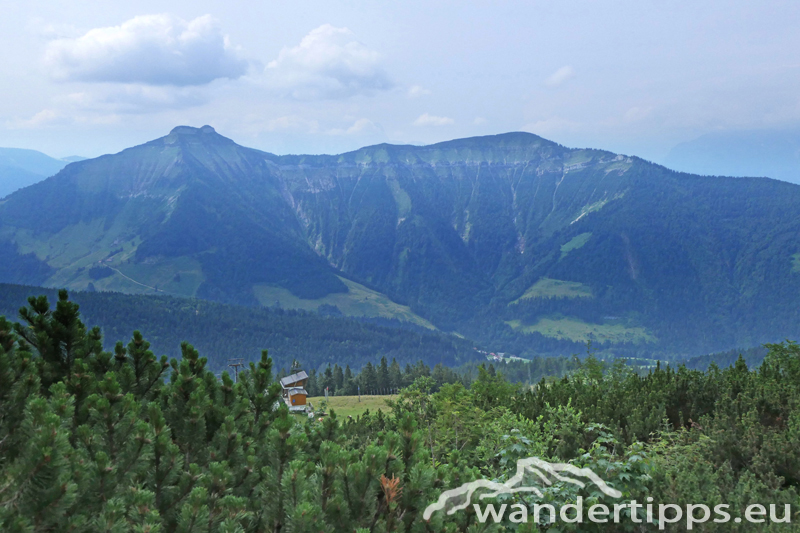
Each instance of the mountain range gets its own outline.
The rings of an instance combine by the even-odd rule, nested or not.
[[[278,155],[243,147],[208,127],[179,126],[164,137],[116,154],[73,163],[52,177],[0,200],[0,281],[76,289],[176,295],[250,306],[277,306],[364,316],[396,318],[480,340],[517,354],[576,352],[585,341],[622,354],[643,351],[700,354],[796,336],[800,329],[800,247],[800,186],[764,178],[707,177],[676,172],[644,160],[599,150],[567,148],[526,132],[456,140],[427,146],[376,145],[340,155]]]
[[[78,156],[73,156],[62,159],[56,159],[35,150],[11,148],[0,148],[0,199],[17,190],[35,183],[55,174],[69,163],[86,159]]]
[[[800,128],[739,131],[730,131],[710,133],[693,140],[679,144],[670,151],[664,160],[664,164],[673,169],[707,175],[746,176],[764,176],[800,184]]]

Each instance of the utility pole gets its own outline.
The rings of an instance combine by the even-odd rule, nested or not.
[[[239,367],[245,366],[242,358],[234,358],[228,360],[228,367],[233,367],[235,374],[235,383],[238,382],[238,371]]]

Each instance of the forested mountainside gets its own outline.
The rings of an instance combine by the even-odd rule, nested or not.
[[[226,369],[230,358],[242,358],[245,362],[258,360],[263,349],[269,350],[277,370],[289,368],[295,358],[309,370],[335,364],[358,370],[367,362],[378,362],[382,356],[404,365],[421,361],[430,366],[438,365],[454,366],[482,358],[475,351],[471,342],[447,334],[405,324],[385,319],[366,319],[372,322],[293,310],[240,307],[212,302],[163,296],[129,295],[110,292],[75,292],[70,293],[70,299],[78,305],[84,318],[101,329],[105,350],[112,350],[118,341],[128,344],[135,329],[146,332],[146,339],[158,356],[180,357],[182,342],[186,341],[203,350],[210,370],[216,373]],[[12,321],[17,320],[19,309],[27,305],[29,297],[45,296],[54,307],[59,300],[56,289],[0,284],[0,315]]]
[[[732,350],[695,357],[679,362],[689,369],[694,370],[706,371],[713,364],[721,368],[725,368],[735,365],[740,356],[749,368],[756,368],[762,363],[769,350],[764,346],[758,346],[745,349]]]
[[[695,355],[797,337],[800,319],[800,219],[792,215],[800,205],[800,186],[767,179],[704,177],[674,172],[639,159],[597,150],[566,148],[531,134],[517,133],[457,140],[423,147],[379,145],[336,156],[278,156],[240,146],[209,128],[177,127],[168,136],[115,154],[72,164],[55,176],[0,201],[0,281],[61,287],[189,296],[230,303],[318,309],[335,307],[342,314],[396,318],[456,332],[519,355],[538,353],[569,354],[591,339],[600,349],[621,354],[678,352]]]

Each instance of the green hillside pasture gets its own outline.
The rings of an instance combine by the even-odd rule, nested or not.
[[[272,307],[276,302],[284,309],[300,309],[308,311],[316,311],[322,304],[335,305],[345,316],[360,317],[380,317],[399,320],[416,324],[432,330],[436,329],[433,324],[411,311],[409,307],[397,304],[381,293],[372,290],[358,283],[339,277],[348,287],[348,293],[333,293],[319,299],[302,299],[292,294],[288,289],[262,284],[254,285],[254,293],[261,306]]]
[[[108,279],[120,284],[122,275],[128,278],[124,281],[134,280],[142,285],[140,289],[145,289],[145,286],[156,288],[159,293],[165,293],[176,296],[187,297],[194,297],[197,290],[205,278],[200,264],[197,260],[187,257],[178,257],[174,258],[163,259],[150,263],[128,264],[117,266],[119,274]],[[116,290],[124,292],[132,292],[128,286],[117,288],[112,285],[103,290]],[[101,288],[95,283],[96,288]]]
[[[362,395],[359,402],[359,396],[329,396],[328,403],[328,412],[333,409],[336,413],[337,417],[356,416],[360,415],[368,409],[372,413],[376,412],[380,409],[387,413],[389,409],[385,402],[390,399],[396,399],[398,396],[382,395],[368,396]],[[306,400],[313,405],[314,409],[321,409],[325,400],[325,396],[319,396],[315,397],[310,397]]]
[[[519,298],[510,303],[515,304],[523,300],[538,298],[592,298],[592,293],[589,287],[579,282],[567,281],[548,278],[540,278],[536,283],[526,290],[526,292]]]
[[[542,318],[534,325],[525,325],[519,320],[513,320],[505,322],[513,329],[521,333],[539,333],[547,337],[584,343],[590,340],[598,344],[613,343],[649,343],[656,342],[657,338],[651,334],[643,327],[630,327],[619,324],[597,324],[587,323],[576,318],[564,317],[562,318]]]
[[[578,249],[585,245],[588,241],[592,234],[591,232],[586,232],[576,236],[566,243],[560,247],[561,255],[562,260],[567,254],[573,250]]]
[[[81,261],[82,266],[76,269],[72,266],[60,271],[47,281],[47,285],[67,288],[73,290],[86,290],[91,281],[97,291],[111,291],[132,294],[163,294],[182,297],[194,297],[199,286],[204,280],[201,265],[193,258],[183,257],[162,259],[152,262],[135,264],[121,263],[115,260],[109,261],[100,261],[108,252],[102,251],[86,257],[92,262]],[[101,279],[90,279],[89,270],[97,266],[105,266],[112,270],[113,274]]]

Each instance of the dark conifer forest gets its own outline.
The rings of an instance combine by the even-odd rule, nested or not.
[[[181,355],[181,343],[188,340],[207,357],[209,370],[217,373],[227,368],[229,358],[240,358],[250,361],[259,361],[261,349],[268,349],[273,354],[276,370],[289,368],[293,360],[301,361],[307,369],[320,369],[329,364],[349,365],[357,371],[368,361],[375,363],[382,357],[395,358],[403,365],[423,361],[430,365],[454,366],[479,359],[472,342],[439,332],[388,319],[350,319],[339,316],[327,316],[317,313],[271,308],[250,308],[165,296],[77,292],[70,294],[88,322],[101,327],[104,349],[111,350],[117,340],[127,338],[133,330],[146,331],[154,353],[174,357]],[[0,284],[0,315],[15,317],[20,306],[32,295],[46,295],[54,302],[57,298],[57,290],[35,287]]]

